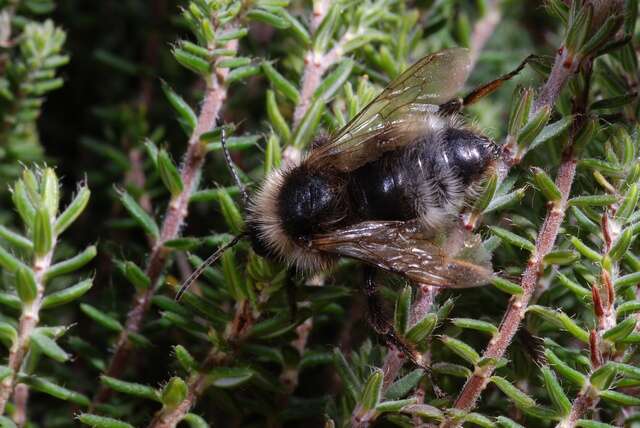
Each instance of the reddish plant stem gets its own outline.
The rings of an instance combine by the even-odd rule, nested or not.
[[[333,65],[339,61],[342,56],[342,39],[328,53],[321,53],[313,51],[309,51],[304,58],[305,64],[300,95],[300,101],[294,110],[293,121],[294,128],[297,128],[310,106],[312,101],[313,95],[320,84],[324,73]]]
[[[607,269],[601,268],[601,284],[592,284],[593,310],[597,321],[595,329],[591,330],[589,343],[592,371],[597,370],[610,360],[615,359],[611,347],[602,337],[605,332],[616,325],[615,304],[615,291],[612,278]],[[572,403],[570,414],[559,422],[555,428],[574,428],[579,420],[590,410],[598,404],[599,398],[597,392],[587,381]],[[608,212],[604,212],[602,219],[601,227],[604,239],[602,253],[606,254],[610,251],[615,238]],[[617,263],[612,263],[611,272],[617,276],[618,268]],[[602,295],[606,296],[606,300],[602,300]]]
[[[395,347],[390,347],[384,361],[382,369],[383,373],[383,390],[386,390],[395,380],[402,367],[406,361],[404,354]]]
[[[11,39],[12,33],[12,24],[13,18],[15,14],[17,6],[15,3],[11,2],[5,7],[0,11],[0,47],[7,48],[12,47],[16,42]],[[4,68],[4,60],[5,56],[3,55],[3,60],[2,65]],[[4,72],[4,69],[1,70]]]
[[[339,60],[342,54],[342,40],[338,42],[329,52],[325,53],[318,52],[311,49],[307,52],[304,58],[304,67],[301,84],[300,99],[295,107],[293,115],[293,129],[297,128],[300,122],[310,107],[313,95],[320,84],[324,73],[334,64]],[[313,13],[310,19],[310,29],[312,33],[316,31],[318,27],[328,12],[330,5],[330,0],[320,0],[314,3]],[[289,145],[284,150],[282,156],[282,166],[287,167],[298,164],[302,157],[302,153],[300,148]]]
[[[556,427],[559,428],[572,428],[576,426],[577,422],[587,411],[595,406],[597,402],[597,395],[595,398],[587,391],[581,391],[581,392],[576,399],[572,404],[571,411],[566,420],[560,421]]]
[[[547,80],[534,102],[533,115],[544,107],[554,105],[562,89],[568,80],[576,71],[579,65],[577,60],[569,57],[569,53],[566,48],[561,47],[556,54],[554,64]]]
[[[202,394],[206,389],[208,385],[206,373],[202,372],[194,375],[189,379],[187,395],[184,400],[174,407],[168,408],[164,407],[158,411],[148,426],[151,428],[173,428],[181,421]],[[229,360],[217,350],[213,350],[209,355],[205,361],[205,365],[212,367],[225,364]]]
[[[23,383],[19,383],[15,386],[14,399],[15,408],[14,412],[13,419],[17,427],[20,428],[24,427],[27,422],[27,410],[29,395],[29,386]]]
[[[125,369],[131,353],[132,345],[130,338],[130,334],[139,332],[146,314],[151,304],[151,300],[157,289],[158,282],[164,270],[171,251],[165,247],[165,243],[177,237],[188,213],[189,200],[194,190],[196,180],[203,165],[206,153],[206,146],[201,143],[200,139],[201,135],[214,128],[219,113],[226,98],[226,88],[223,84],[229,69],[222,69],[210,76],[197,124],[190,138],[181,170],[181,177],[184,190],[170,200],[160,234],[152,249],[145,271],[150,280],[150,286],[147,290],[136,293],[126,320],[125,326],[118,339],[115,351],[111,359],[105,374],[111,377],[119,377]],[[105,401],[110,396],[110,390],[102,386],[94,401],[94,405]],[[228,48],[237,49],[237,41],[228,43]]]
[[[555,61],[549,76],[545,83],[542,87],[538,96],[534,101],[529,117],[534,117],[542,108],[552,108],[559,97],[562,90],[572,75],[576,73],[580,64],[575,60],[570,58],[567,49],[560,47],[556,55]],[[498,176],[500,181],[504,180],[512,167],[518,164],[522,159],[526,153],[519,150],[513,136],[508,136],[502,147],[502,156],[498,162],[497,169]]]
[[[167,13],[167,0],[153,0],[150,4],[151,16],[152,22],[150,26],[151,30],[148,33],[144,49],[144,65],[150,69],[156,69],[159,57],[161,42],[160,30],[162,23]],[[139,103],[146,111],[150,108],[154,99],[154,92],[155,84],[154,79],[150,73],[144,73],[141,78],[140,83]]]
[[[486,8],[487,8],[485,15],[475,23],[471,36],[470,47],[470,61],[472,70],[478,59],[481,52],[500,21],[502,16],[497,0],[490,0],[487,4]]]
[[[189,383],[187,397],[179,404],[175,407],[171,409],[171,412],[166,413],[160,413],[156,415],[149,425],[149,427],[164,428],[175,427],[180,421],[186,415],[193,404],[206,388],[206,376],[200,376],[194,381]]]
[[[310,106],[313,94],[321,82],[323,74],[341,57],[342,53],[341,42],[338,42],[328,53],[315,52],[312,47],[307,53],[304,58],[305,65],[302,78],[300,100],[295,108],[293,116],[293,129],[297,127]],[[331,5],[331,0],[319,0],[314,2],[313,13],[310,20],[310,29],[313,34],[322,22],[328,12]]]
[[[297,128],[310,106],[312,101],[313,95],[320,84],[324,73],[332,66],[339,61],[343,53],[343,45],[347,39],[346,34],[341,40],[336,43],[332,49],[325,53],[318,52],[313,50],[308,51],[304,59],[305,65],[303,73],[300,96],[300,100],[295,108],[293,116],[293,129]]]
[[[578,420],[598,403],[599,399],[597,391],[592,388],[591,384],[587,381],[572,404],[570,413],[564,418],[557,423],[556,428],[574,428]],[[592,369],[596,370],[602,366],[604,361],[601,351],[601,345],[602,341],[598,332],[592,330],[590,334],[590,348]]]
[[[543,267],[543,259],[552,249],[564,218],[576,168],[576,160],[570,151],[563,155],[563,160],[558,171],[555,183],[562,195],[560,200],[550,206],[536,242],[536,247],[528,262],[527,267],[522,276],[521,285],[524,293],[512,297],[497,334],[489,343],[482,358],[500,359],[510,344],[524,316],[529,302],[534,292]],[[488,381],[494,370],[494,365],[487,365],[476,369],[475,373],[468,379],[455,403],[455,408],[465,411],[470,411],[474,406],[481,393],[487,385]],[[446,421],[440,427],[449,427],[457,426],[458,422]]]
[[[331,4],[331,0],[320,0],[318,1],[314,1],[313,12],[310,22],[310,29],[313,34],[317,29],[326,15]]]
[[[300,367],[296,365],[297,366],[285,366],[279,377],[280,383],[284,386],[285,390],[281,401],[285,404],[288,399],[288,396],[292,394],[298,386],[300,371]],[[305,352],[309,336],[313,328],[313,322],[311,318],[309,318],[295,328],[296,338],[290,342],[291,346],[296,349],[301,359]]]
[[[45,275],[51,264],[52,259],[55,246],[55,238],[51,250],[46,254],[39,257],[34,257],[32,268],[35,275],[36,283],[36,296],[32,302],[28,303],[22,303],[22,312],[19,320],[18,333],[17,339],[12,345],[9,351],[8,367],[11,371],[10,375],[4,378],[0,384],[0,415],[4,414],[6,405],[15,389],[19,371],[30,348],[30,337],[36,328],[39,322],[39,314],[45,290]]]
[[[144,161],[142,152],[139,148],[134,148],[129,151],[128,156],[131,167],[125,177],[125,183],[131,183],[139,189],[144,190],[146,179],[144,172]],[[139,198],[138,201],[141,207],[148,213],[152,213],[153,209],[151,199],[148,193],[144,192]],[[153,243],[149,244],[153,246]]]

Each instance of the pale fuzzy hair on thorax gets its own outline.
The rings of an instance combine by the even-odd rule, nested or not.
[[[414,205],[420,221],[427,230],[437,232],[448,226],[461,211],[469,199],[475,198],[482,186],[479,182],[465,187],[451,168],[443,168],[430,171],[425,175],[430,175],[434,180],[426,179],[416,187]],[[443,116],[436,114],[426,114],[422,120],[422,124],[416,131],[425,137],[429,138],[434,146],[434,150],[444,150],[444,139],[443,132],[450,128],[469,131],[475,134],[481,133],[477,125],[466,122],[462,116],[458,114]],[[446,190],[445,195],[439,187],[443,185]]]
[[[417,186],[414,202],[416,211],[420,221],[426,229],[436,232],[452,220],[454,215],[458,213],[463,203],[464,197],[464,188],[451,169],[432,170],[424,174],[432,177],[431,181],[426,179]],[[430,139],[430,144],[434,145],[434,150],[444,150],[444,132],[449,128],[464,129],[466,125],[462,117],[456,114],[445,116],[430,114],[425,116],[422,135]],[[447,195],[442,195],[439,190],[439,183],[444,183],[447,190]]]
[[[293,165],[285,168],[272,170],[265,179],[249,205],[248,210],[249,219],[257,225],[258,236],[277,256],[283,262],[305,273],[319,272],[329,269],[334,263],[336,258],[331,255],[304,248],[295,242],[289,234],[285,231],[279,211],[279,197],[286,175],[293,169],[300,165]]]

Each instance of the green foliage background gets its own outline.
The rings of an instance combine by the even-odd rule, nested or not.
[[[418,0],[318,1],[276,0],[108,1],[0,0],[0,303],[0,427],[256,426],[387,426],[578,427],[640,426],[640,266],[636,236],[640,232],[638,143],[638,1],[566,1]],[[261,259],[244,243],[224,255],[179,303],[173,300],[177,287],[202,259],[243,229],[242,205],[221,153],[221,123],[225,124],[234,161],[251,189],[270,171],[308,147],[314,135],[333,132],[349,120],[390,80],[423,55],[451,46],[469,46],[478,57],[465,92],[515,68],[529,53],[538,55],[517,77],[464,112],[470,121],[507,148],[503,171],[490,178],[481,196],[467,207],[460,220],[481,236],[500,278],[483,288],[440,292],[408,286],[392,276],[384,277],[384,302],[397,330],[423,355],[433,371],[425,373],[384,345],[367,324],[360,265],[345,259],[329,274],[296,280],[296,315],[290,313],[283,265]],[[493,358],[482,351],[507,335],[503,315],[512,309],[523,315],[521,331],[503,354]],[[565,75],[550,105],[540,105],[556,56]],[[487,377],[470,406],[459,405],[474,375]],[[559,213],[560,229],[550,233],[544,221]],[[562,173],[573,164],[578,168],[565,187]],[[535,282],[529,287],[521,275],[533,266]],[[305,89],[313,72],[322,78]],[[550,237],[552,248],[542,252],[543,241]]]

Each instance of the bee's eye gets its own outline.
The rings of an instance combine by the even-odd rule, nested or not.
[[[483,174],[487,168],[494,160],[496,156],[496,145],[490,140],[483,136],[476,135],[470,131],[450,128],[445,132],[446,148],[451,160],[452,165],[456,167],[465,185],[469,183]]]
[[[247,221],[245,226],[247,235],[251,243],[252,248],[257,255],[268,258],[273,258],[273,253],[265,241],[261,237],[259,233],[258,225],[253,221]]]

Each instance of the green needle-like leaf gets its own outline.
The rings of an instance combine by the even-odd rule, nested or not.
[[[137,383],[127,382],[104,375],[103,374],[100,378],[101,383],[113,390],[125,394],[135,396],[155,401],[160,401],[160,396],[157,390],[151,387]]]
[[[569,414],[571,410],[571,403],[554,374],[548,367],[544,367],[541,369],[544,385],[555,407],[561,414],[565,416]]]
[[[63,362],[67,361],[70,357],[54,340],[47,336],[37,331],[32,333],[30,337],[31,342],[35,344],[42,353],[51,358],[59,362]]]
[[[247,382],[253,377],[254,373],[250,368],[216,368],[209,373],[213,385],[220,388],[235,388]]]
[[[54,233],[51,221],[50,213],[46,206],[42,205],[36,210],[34,220],[33,239],[34,247],[34,251],[37,256],[43,257],[52,250],[54,243]]]
[[[93,279],[87,279],[76,284],[61,290],[52,293],[44,297],[42,304],[42,308],[45,309],[51,308],[63,305],[78,299],[91,289],[93,285]]]
[[[155,238],[159,237],[160,233],[158,226],[153,218],[147,213],[144,210],[126,191],[120,191],[120,198],[124,206],[138,224],[150,235]]]
[[[446,336],[442,336],[440,339],[446,347],[465,360],[474,365],[480,360],[480,356],[472,347],[465,343],[457,339],[450,337]]]
[[[518,408],[523,409],[530,408],[536,406],[535,400],[523,392],[506,379],[498,376],[492,376],[490,380],[506,395],[511,399]]]
[[[530,241],[514,233],[502,228],[493,226],[490,227],[491,231],[503,241],[522,249],[527,250],[531,252],[535,251],[535,245]]]
[[[382,370],[376,368],[369,376],[364,386],[360,400],[360,404],[365,411],[373,409],[379,404],[381,398],[382,384],[384,376]]]
[[[187,126],[186,130],[188,135],[191,135],[197,124],[197,116],[191,108],[167,83],[163,81],[162,86],[163,91],[167,99],[178,115],[180,120]]]
[[[96,247],[92,245],[87,248],[72,258],[59,262],[50,267],[45,274],[45,281],[48,281],[58,276],[73,272],[81,268],[91,261],[96,256],[97,252]]]
[[[134,428],[134,426],[130,424],[113,418],[102,416],[86,413],[82,413],[77,416],[78,421],[86,425],[90,426],[94,428]]]
[[[120,332],[123,328],[119,321],[90,305],[86,304],[81,304],[80,309],[89,317],[95,321],[103,327],[111,331]]]

